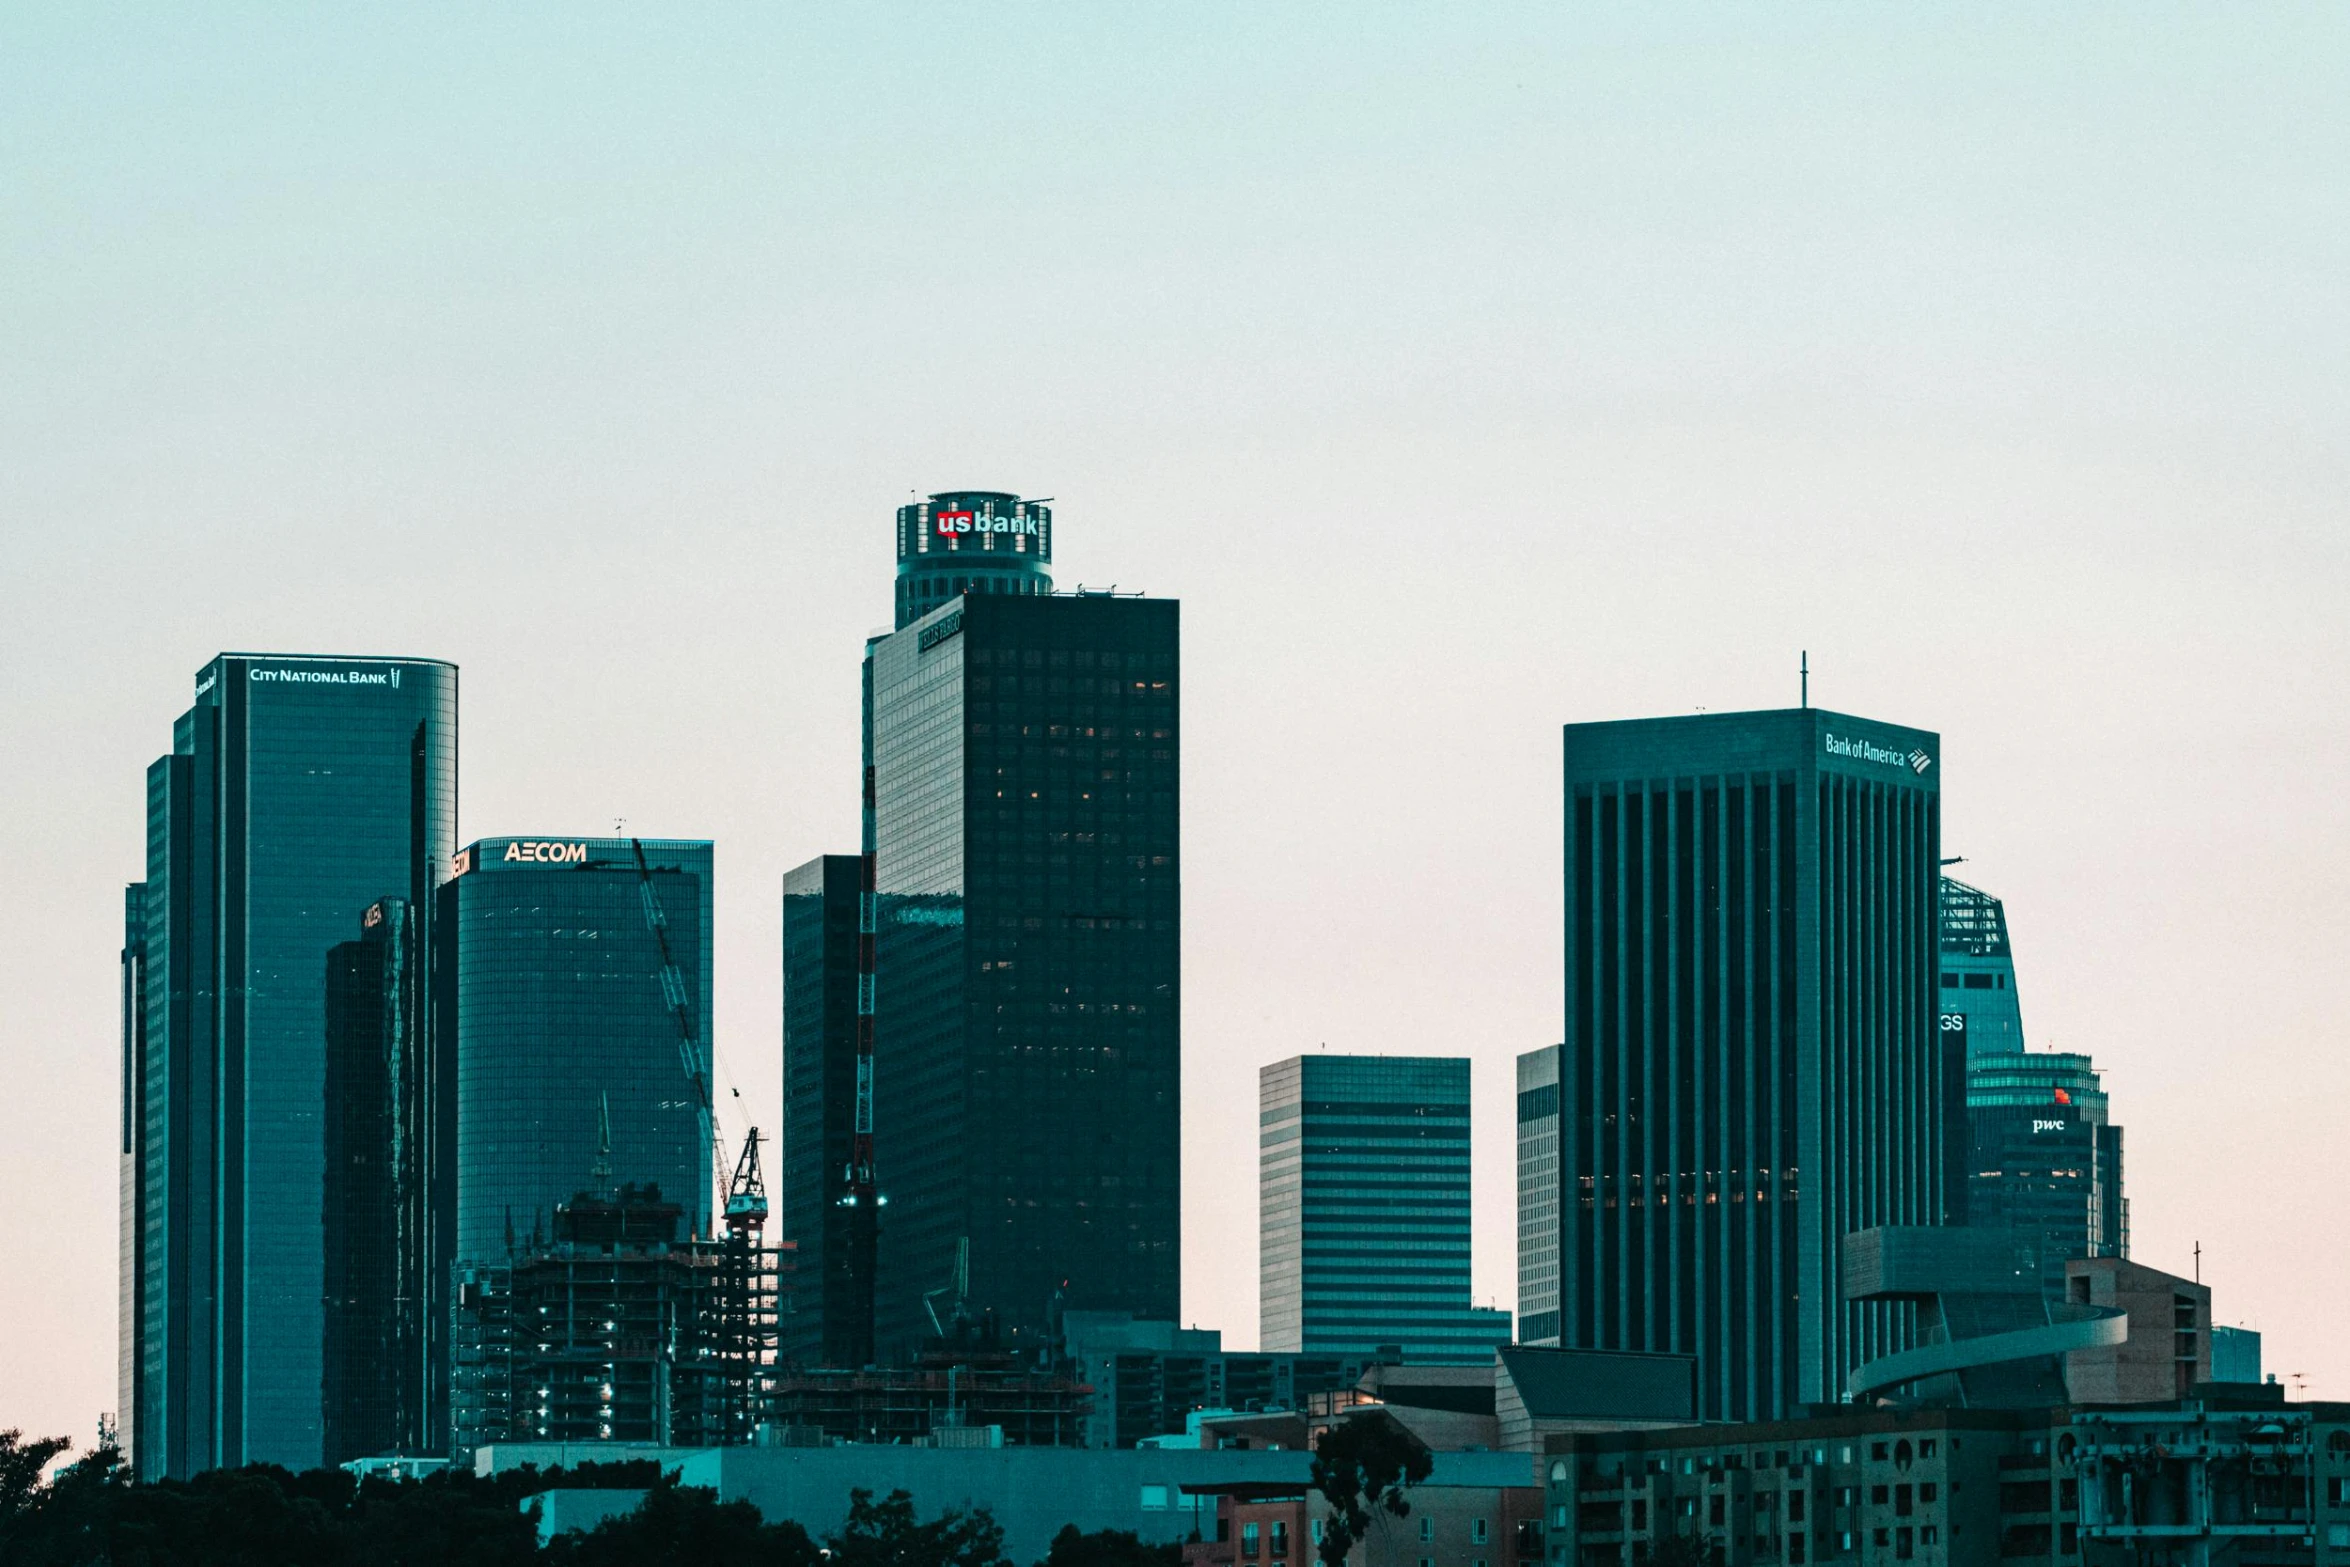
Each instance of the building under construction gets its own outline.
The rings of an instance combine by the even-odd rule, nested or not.
[[[786,1432],[864,1443],[954,1443],[953,1433],[1000,1428],[1004,1446],[1084,1446],[1092,1389],[1076,1376],[1042,1369],[1000,1347],[992,1333],[978,1332],[933,1342],[913,1366],[778,1371],[772,1379],[768,1418]]]
[[[778,1287],[786,1252],[762,1243],[765,1204],[753,1136],[731,1186],[726,1233],[721,1238],[681,1237],[685,1210],[654,1187],[624,1186],[610,1196],[584,1192],[556,1208],[553,1239],[500,1266],[461,1266],[456,1286],[452,1402],[455,1446],[462,1452],[497,1442],[627,1442],[692,1447],[746,1443],[764,1417],[776,1346]]]

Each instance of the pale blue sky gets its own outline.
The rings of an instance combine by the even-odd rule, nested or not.
[[[1788,702],[1807,646],[1821,703],[1942,731],[1949,848],[2010,905],[2033,1039],[2097,1055],[2127,1133],[2137,1256],[2184,1271],[2200,1238],[2223,1320],[2258,1320],[2277,1368],[2345,1397],[2346,1195],[2325,1179],[2346,1108],[2350,524],[2350,12],[2324,7],[710,9],[689,18],[583,7],[123,8],[20,4],[0,24],[0,1002],[0,1422],[83,1436],[113,1397],[114,971],[120,884],[141,871],[140,781],[200,663],[222,647],[417,653],[463,664],[463,833],[635,830],[718,840],[720,1046],[764,1125],[775,1124],[779,874],[853,840],[859,639],[888,616],[890,509],[912,490],[981,485],[1058,496],[1062,579],[1177,594],[1186,602],[1187,1317],[1254,1342],[1255,1069],[1311,1048],[1472,1053],[1479,1087],[1479,1291],[1514,1306],[1509,1061],[1558,1032],[1558,723]]]

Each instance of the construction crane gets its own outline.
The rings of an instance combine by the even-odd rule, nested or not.
[[[677,1029],[681,1063],[694,1090],[699,1127],[708,1142],[712,1161],[710,1193],[714,1210],[708,1233],[715,1239],[719,1230],[717,1210],[721,1202],[731,1211],[733,1197],[730,1167],[716,1118],[709,1074],[706,1070],[685,984],[669,941],[668,928],[641,839],[631,838],[645,923],[656,941],[660,960],[659,975],[665,1001]],[[752,1179],[757,1182],[756,1131],[751,1133],[752,1147],[746,1149]],[[767,1212],[762,1184],[757,1197],[758,1218],[762,1225]]]

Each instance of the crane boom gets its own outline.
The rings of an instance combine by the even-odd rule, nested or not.
[[[730,1168],[715,1120],[715,1109],[709,1074],[704,1064],[698,1032],[693,1022],[689,996],[669,940],[668,923],[656,890],[641,839],[631,838],[645,923],[656,941],[660,960],[659,978],[668,1010],[677,1027],[681,1064],[694,1089],[698,1124],[709,1145],[712,1164],[710,1233],[716,1235],[722,1194],[728,1191]]]

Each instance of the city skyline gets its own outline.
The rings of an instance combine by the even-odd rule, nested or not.
[[[1218,1227],[1254,1206],[1249,1073],[1302,1050],[1475,1056],[1477,1300],[1514,1304],[1509,1060],[1557,1041],[1557,724],[1792,704],[1805,648],[1815,703],[1937,729],[1946,740],[1946,851],[2001,896],[2030,956],[2034,1045],[2093,1055],[2129,1133],[2133,1258],[2217,1282],[2224,1316],[2258,1317],[2273,1370],[2350,1386],[2328,1330],[2339,1274],[2288,1255],[2347,1216],[2306,1174],[2341,1101],[2344,689],[2341,309],[2322,288],[2342,246],[2322,72],[2339,32],[2128,40],[2082,18],[1992,28],[1971,51],[1930,18],[1859,27],[1744,17],[1717,43],[1664,23],[1528,23],[1483,43],[1374,26],[1321,61],[1330,94],[1283,104],[1247,53],[1108,22],[1101,37],[948,36],[888,57],[894,73],[968,56],[1058,87],[1013,114],[887,130],[853,105],[886,75],[852,70],[787,125],[746,50],[585,37],[547,73],[519,31],[475,25],[459,72],[278,34],[297,63],[231,116],[176,95],[247,80],[247,69],[172,32],[122,49],[63,23],[12,52],[9,124],[55,155],[4,258],[19,373],[0,397],[12,442],[0,669],[13,771],[0,821],[22,896],[0,915],[0,1175],[37,1199],[7,1218],[0,1314],[40,1350],[0,1357],[0,1420],[80,1435],[112,1400],[114,996],[123,884],[139,875],[136,779],[194,667],[223,645],[411,653],[465,669],[464,835],[508,825],[712,836],[728,860],[717,913],[720,1065],[772,1131],[782,872],[855,842],[856,646],[890,617],[885,513],[909,493],[968,483],[1057,495],[1059,578],[1185,601],[1185,1318],[1249,1338],[1254,1268],[1215,1266]],[[576,124],[610,72],[645,82],[593,132],[488,110],[508,68]],[[908,246],[908,212],[1041,233],[1051,244]],[[1370,115],[1434,57],[1427,121]],[[464,111],[418,142],[404,96]],[[1298,69],[1303,39],[1272,24],[1258,54]],[[667,182],[678,148],[715,157],[708,179]],[[2072,71],[2092,73],[2104,115],[2084,130]],[[949,364],[1001,365],[981,400]],[[738,119],[803,158],[731,141]],[[1518,85],[1527,57],[1572,91]]]

